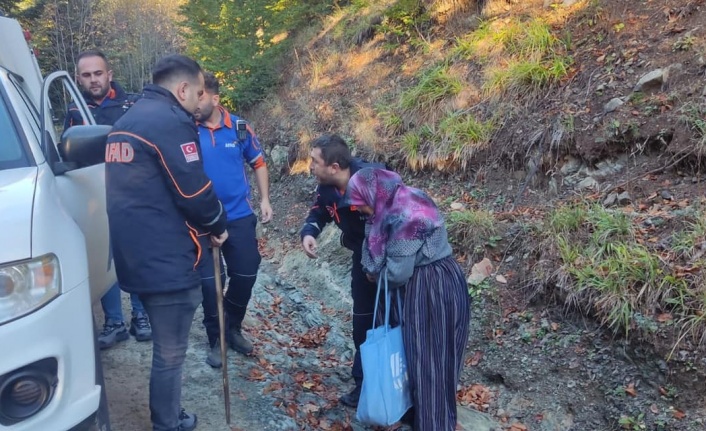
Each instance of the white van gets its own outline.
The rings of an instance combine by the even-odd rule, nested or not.
[[[0,16],[0,190],[0,430],[62,431],[84,429],[109,430],[97,352],[91,306],[116,280],[111,258],[105,205],[104,160],[105,139],[111,127],[96,125],[71,77],[65,72],[54,72],[44,80],[18,21]],[[63,130],[63,117],[69,101],[75,101],[87,124]]]

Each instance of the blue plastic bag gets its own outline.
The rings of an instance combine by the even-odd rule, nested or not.
[[[375,321],[372,328],[366,332],[366,340],[360,347],[364,378],[357,410],[356,419],[361,422],[369,425],[388,426],[398,422],[405,413],[412,405],[401,326],[390,328],[389,320],[392,297],[389,293],[386,272],[382,272],[386,275],[379,278],[374,317],[377,316],[377,309],[383,284],[385,296],[385,320],[382,326],[375,327]],[[399,288],[396,293],[398,312],[401,321],[402,311]]]

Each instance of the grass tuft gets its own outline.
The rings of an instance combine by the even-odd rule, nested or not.
[[[522,90],[536,91],[562,79],[569,73],[573,60],[566,54],[571,39],[564,40],[556,37],[549,26],[540,19],[536,18],[525,22],[514,20],[507,23],[498,21],[484,22],[479,28],[456,41],[456,45],[452,52],[453,56],[469,60],[474,60],[487,65],[488,69],[483,85],[487,93],[498,94],[508,90],[524,91]]]
[[[485,210],[480,210],[468,209],[461,211],[455,211],[448,214],[447,219],[447,228],[451,239],[456,245],[468,250],[480,250],[489,240],[497,235],[497,229],[493,214]]]
[[[450,73],[448,64],[439,64],[429,69],[422,73],[417,84],[402,93],[400,100],[400,105],[401,109],[418,111],[432,108],[436,104],[447,97],[455,95],[461,92],[463,85],[460,79]]]
[[[706,326],[702,315],[706,310],[703,282],[695,283],[663,259],[659,252],[642,243],[637,236],[636,220],[621,212],[608,210],[597,204],[581,202],[560,207],[549,213],[545,220],[549,242],[557,252],[560,264],[561,288],[565,295],[565,304],[594,315],[604,324],[615,331],[626,335],[640,326],[640,319],[668,310],[680,317],[684,329],[702,335]],[[676,250],[681,250],[687,255],[686,250],[703,240],[706,224],[699,219],[685,233],[676,235],[672,241]]]

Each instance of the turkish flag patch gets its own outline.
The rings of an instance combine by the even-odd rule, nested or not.
[[[188,142],[190,143],[185,143],[180,146],[183,153],[187,162],[199,161],[199,155],[196,143],[194,142]]]

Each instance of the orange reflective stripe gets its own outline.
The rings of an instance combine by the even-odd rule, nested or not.
[[[257,158],[253,165],[253,169],[259,169],[267,166],[266,165],[264,158],[264,157],[261,156]]]
[[[143,138],[135,134],[128,132],[121,131],[111,133],[107,136],[122,135],[126,135],[134,138],[148,145],[154,149],[158,154],[168,174],[175,186],[180,195],[185,198],[192,198],[202,193],[206,190],[211,186],[211,181],[209,180],[204,187],[199,190],[193,194],[189,195],[186,194],[182,191],[173,175],[170,170],[161,152],[158,147],[154,144]]]
[[[195,271],[200,261],[202,253],[202,249],[199,241],[197,237],[198,232],[187,223],[189,222],[185,222],[186,225],[189,230],[189,234],[192,240],[195,244],[197,249],[197,257],[196,261],[193,266],[193,268]]]

